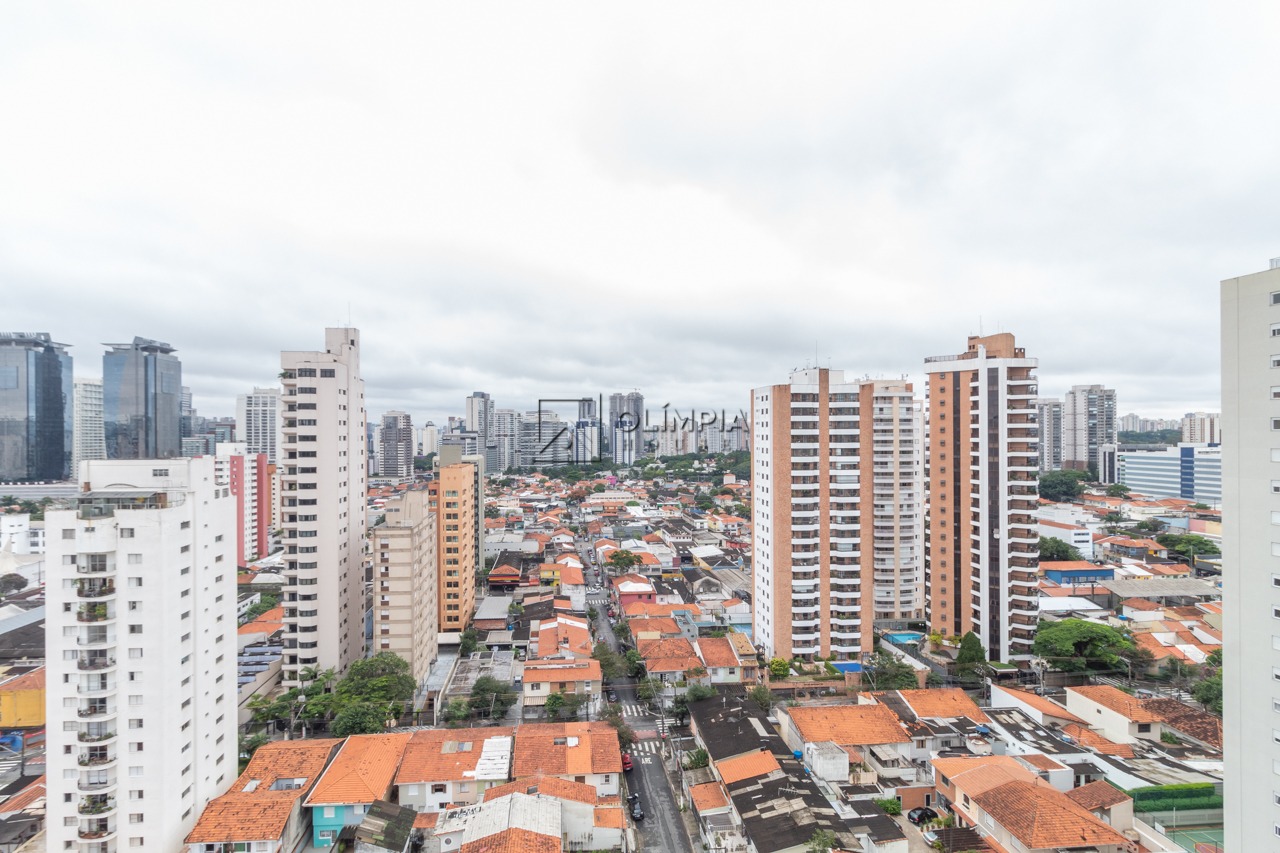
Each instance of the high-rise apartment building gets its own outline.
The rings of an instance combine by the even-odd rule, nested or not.
[[[468,431],[475,432],[482,446],[486,445],[493,435],[493,417],[494,405],[491,397],[487,392],[476,391],[465,399],[466,413],[466,427]]]
[[[219,478],[229,483],[235,506],[235,519],[238,541],[235,555],[238,566],[244,566],[265,556],[269,545],[272,515],[271,498],[271,476],[266,455],[249,453],[246,443],[218,442],[214,452]]]
[[[423,456],[438,452],[440,440],[440,433],[434,422],[429,421],[420,429],[420,452]]]
[[[407,661],[415,681],[421,686],[438,654],[439,612],[437,549],[439,545],[436,516],[431,510],[428,490],[415,488],[391,497],[384,507],[384,521],[372,530],[373,550],[373,653],[390,651]]]
[[[73,449],[70,479],[79,480],[80,469],[82,461],[106,459],[106,453],[103,426],[103,387],[100,379],[74,379],[73,429]]]
[[[1221,413],[1195,412],[1186,414],[1181,421],[1182,443],[1222,444]]]
[[[100,853],[130,850],[178,850],[208,801],[224,792],[237,777],[237,644],[234,504],[228,482],[219,478],[214,458],[155,461],[85,461],[83,488],[72,509],[47,512],[47,556],[47,849]]]
[[[58,481],[68,478],[73,445],[73,362],[64,345],[53,342],[49,333],[0,333],[0,480]]]
[[[1075,385],[1066,393],[1062,409],[1062,467],[1075,470],[1090,471],[1096,476],[1101,467],[1101,446],[1117,442],[1117,415],[1115,390],[1098,385]]]
[[[182,386],[179,397],[179,423],[180,437],[185,438],[194,435],[196,431],[195,424],[196,413],[192,390],[187,386]]]
[[[975,631],[992,660],[1007,661],[1029,657],[1038,618],[1037,582],[1038,534],[1033,512],[1037,509],[1038,427],[1036,420],[1036,360],[1027,357],[1010,333],[969,338],[966,352],[925,359],[928,378],[928,463],[929,507],[926,528],[926,615],[932,629],[949,636]]]
[[[136,336],[131,344],[107,344],[110,349],[103,356],[104,432],[108,459],[162,459],[181,456],[181,414],[182,374],[181,363],[169,344]]]
[[[752,390],[753,477],[753,637],[767,656],[854,659],[871,650],[873,620],[911,618],[923,612],[921,561],[922,515],[921,422],[911,385],[902,381],[846,380],[843,372],[814,367],[793,372],[788,383]]]
[[[1280,338],[1280,259],[1274,259],[1269,270],[1221,282],[1222,361],[1222,457],[1223,645],[1226,663],[1223,669],[1224,849],[1238,851],[1275,850],[1280,832],[1280,723],[1280,525]]]
[[[1051,398],[1037,398],[1036,406],[1039,429],[1039,469],[1042,473],[1063,469],[1063,401]]]
[[[279,388],[255,388],[252,393],[238,396],[236,415],[236,441],[244,443],[249,454],[264,454],[271,465],[280,461],[279,453],[282,437],[281,399]]]
[[[471,621],[475,605],[477,570],[482,565],[483,531],[482,489],[483,477],[482,462],[473,456],[471,461],[450,461],[454,447],[442,446],[436,480],[429,484],[431,507],[435,515],[438,534],[438,585],[439,629],[442,633],[464,631]]]
[[[504,472],[520,465],[520,433],[522,418],[518,410],[508,409],[494,409],[494,443],[496,447],[495,471]]]
[[[285,630],[284,684],[295,687],[299,670],[306,667],[331,668],[341,674],[351,662],[363,656],[365,608],[363,553],[366,525],[366,417],[359,361],[359,330],[352,328],[327,328],[324,351],[281,352],[283,423],[280,471],[283,540],[286,548],[282,596]]]
[[[379,472],[383,478],[390,478],[400,482],[411,482],[414,477],[414,435],[410,414],[393,410],[384,414],[381,421],[381,429],[379,437]]]

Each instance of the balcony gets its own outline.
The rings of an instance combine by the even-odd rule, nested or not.
[[[109,621],[115,618],[106,604],[99,604],[95,605],[83,605],[76,613],[76,618],[78,622],[85,623],[97,623]]]
[[[92,703],[77,710],[77,716],[82,719],[99,719],[115,715],[116,711],[114,707],[110,707],[105,703]]]
[[[107,645],[114,645],[115,639],[104,630],[99,631],[94,631],[78,636],[76,640],[77,645],[83,647],[89,647]]]
[[[115,682],[100,681],[77,685],[77,693],[82,696],[92,697],[95,696],[103,696],[116,691],[116,686]]]
[[[87,793],[100,792],[117,787],[117,779],[112,775],[103,775],[96,771],[83,777],[78,782],[77,787],[80,792]]]
[[[117,735],[114,731],[95,729],[91,729],[78,732],[77,737],[78,741],[82,743],[101,744],[107,743],[115,739]]]
[[[113,657],[103,656],[81,656],[77,661],[77,669],[84,671],[102,671],[113,667],[117,664]]]
[[[114,838],[116,833],[115,827],[103,821],[95,821],[88,824],[77,831],[80,839],[87,840],[91,840],[103,842]]]
[[[115,812],[116,808],[115,798],[99,795],[87,797],[78,805],[78,812],[82,815],[104,817]]]
[[[116,755],[107,753],[92,753],[94,754],[83,755],[77,760],[80,767],[91,767],[104,768],[114,764],[116,760]]]
[[[84,599],[100,599],[115,595],[116,589],[113,583],[99,583],[92,581],[83,580],[78,582],[76,591],[77,597]]]

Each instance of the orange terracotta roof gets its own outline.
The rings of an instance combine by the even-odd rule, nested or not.
[[[733,785],[740,781],[765,775],[781,770],[780,765],[771,752],[760,750],[717,762],[715,766],[724,785]]]
[[[575,566],[565,565],[560,569],[560,581],[561,585],[583,585],[584,581],[583,572],[581,568]]]
[[[706,667],[725,668],[736,668],[739,664],[737,655],[732,644],[727,638],[700,638],[697,644],[700,655]]]
[[[934,689],[914,689],[897,691],[919,718],[967,718],[976,723],[990,723],[989,719],[962,688],[936,688]]]
[[[654,602],[647,602],[636,601],[627,604],[623,610],[628,617],[642,616],[655,617],[671,616],[677,611],[686,611],[696,618],[701,615],[701,610],[698,604],[662,604]]]
[[[593,826],[622,830],[625,826],[625,819],[621,805],[597,806],[593,814]]]
[[[691,798],[696,811],[700,813],[707,810],[727,807],[729,803],[727,794],[722,784],[718,782],[710,782],[690,787]]]
[[[588,658],[582,659],[553,661],[533,660],[525,663],[523,669],[523,683],[555,683],[585,681],[602,681],[601,667],[599,661]]]
[[[637,552],[637,556],[638,556],[642,565],[660,565],[661,562],[657,556],[649,552]]]
[[[413,824],[414,828],[430,829],[434,829],[437,825],[440,816],[440,812],[419,812],[416,816]]]
[[[1071,847],[1127,845],[1125,837],[1048,784],[1038,780],[1034,782],[1011,782],[974,796],[980,807],[1028,849]]]
[[[388,799],[388,793],[403,754],[411,737],[410,733],[355,735],[348,738],[337,756],[332,762],[306,800],[306,806],[369,803],[376,799]]]
[[[957,789],[971,796],[1015,780],[1030,781],[1038,778],[1013,757],[1005,755],[987,755],[934,759],[932,765],[937,774],[947,778]]]
[[[238,635],[255,634],[263,633],[268,634],[273,634],[283,628],[284,606],[278,606],[264,612],[249,622],[237,628]]]
[[[633,636],[638,637],[644,633],[655,633],[662,635],[680,636],[681,632],[674,619],[666,617],[653,617],[651,618],[637,618],[629,620],[628,624]]]
[[[1161,722],[1160,717],[1143,707],[1141,701],[1111,685],[1069,686],[1067,690],[1125,716],[1133,722],[1142,723]]]
[[[515,729],[508,727],[485,727],[435,730],[419,730],[414,732],[404,750],[395,779],[395,785],[458,781],[471,778],[468,774],[473,774],[483,751],[485,741],[493,737],[513,736]]]
[[[1084,746],[1101,754],[1110,755],[1126,758],[1133,758],[1134,754],[1131,746],[1114,742],[1079,724],[1071,723],[1063,727],[1063,732]]]
[[[806,742],[832,741],[842,746],[849,745],[861,746],[894,743],[908,743],[910,739],[898,718],[889,707],[880,704],[870,705],[842,705],[809,707],[799,706],[786,709],[802,738]]]
[[[1142,700],[1143,707],[1159,716],[1163,722],[1186,736],[1194,738],[1215,748],[1222,749],[1223,741],[1223,722],[1221,718],[1183,703],[1175,699],[1161,698]]]
[[[524,723],[516,729],[512,769],[512,774],[517,780],[542,775],[580,775],[622,772],[621,749],[616,730],[608,722],[595,722],[549,723]]]
[[[242,842],[280,838],[293,813],[300,791],[273,791],[268,789],[260,792],[229,792],[210,801],[184,842],[188,844]]]
[[[1057,703],[1040,695],[1021,689],[999,685],[998,689],[1007,692],[1029,707],[1040,713],[1062,719],[1083,723],[1084,720]]]
[[[745,666],[754,666],[757,662],[757,652],[752,643],[750,637],[743,633],[735,631],[732,631],[727,634],[727,638],[731,641],[739,655]]]
[[[512,827],[477,840],[466,842],[459,848],[460,853],[561,853],[562,842],[560,837],[547,835],[518,827]]]
[[[1070,561],[1040,561],[1039,566],[1041,571],[1048,571],[1089,570],[1102,568],[1091,562],[1082,560],[1072,560]]]
[[[32,671],[16,676],[0,684],[0,693],[31,690],[44,690],[46,686],[46,669],[43,665]]]
[[[1130,598],[1121,602],[1121,606],[1134,610],[1150,612],[1155,611],[1162,610],[1163,606],[1155,602],[1146,599],[1138,598]]]
[[[1131,800],[1127,794],[1104,780],[1098,780],[1065,792],[1066,796],[1074,802],[1089,811],[1109,807]]]
[[[298,741],[276,741],[265,744],[255,751],[244,771],[232,785],[229,790],[233,792],[242,791],[256,781],[255,791],[270,787],[279,779],[307,778],[310,783],[318,779],[330,761],[336,748],[344,742],[340,738],[318,738]]]
[[[550,775],[539,775],[487,789],[483,794],[482,801],[491,801],[510,794],[536,794],[554,797],[560,799],[595,805],[600,799],[595,786],[563,779]]]

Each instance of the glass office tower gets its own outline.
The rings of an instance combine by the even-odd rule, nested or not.
[[[0,332],[0,481],[54,481],[66,479],[69,472],[73,431],[73,374],[72,359],[64,345],[52,341],[48,333]]]
[[[103,355],[103,384],[104,430],[108,459],[138,459],[181,457],[182,370],[180,360],[172,354],[176,351],[167,343],[136,337],[131,344],[106,344],[111,349]]]

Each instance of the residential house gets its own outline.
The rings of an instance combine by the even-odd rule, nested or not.
[[[370,805],[376,800],[390,800],[394,781],[403,754],[411,737],[409,733],[355,735],[348,738],[306,798],[304,805],[310,810],[312,822],[312,845],[318,847],[332,846],[344,826],[354,826],[361,823]]]
[[[561,832],[565,846],[574,850],[615,850],[623,847],[626,822],[620,796],[601,796],[593,786],[544,775],[531,777],[491,789],[485,793],[485,802],[492,802],[513,794],[552,800],[559,803]]]
[[[509,727],[485,727],[414,731],[406,746],[394,781],[398,802],[421,812],[435,812],[479,802],[485,789],[505,784],[510,777],[514,729]]]
[[[975,825],[984,836],[1005,850],[1054,853],[1076,850],[1092,853],[1131,853],[1137,849],[1137,844],[1062,793],[1040,780],[1019,780],[1005,783],[972,795],[971,811],[976,817]]]
[[[433,832],[437,850],[464,853],[558,853],[564,848],[560,802],[552,798],[531,796],[517,792],[473,806],[446,811],[438,817]]]
[[[187,853],[221,853],[228,850],[251,850],[257,853],[292,853],[311,838],[311,816],[303,807],[304,801],[342,745],[342,739],[305,739],[294,741],[278,741],[265,744],[256,750],[243,772],[226,793],[210,801],[185,840]]]
[[[613,584],[619,606],[625,611],[629,605],[636,603],[656,603],[656,591],[654,585],[648,578],[636,573],[627,573],[613,579]]]
[[[610,796],[619,794],[622,770],[621,751],[616,729],[607,722],[569,722],[565,723],[525,723],[516,729],[512,769],[512,776],[517,780],[546,775],[593,786],[600,795]]]
[[[555,658],[589,658],[593,650],[588,621],[584,618],[557,612],[554,618],[542,620],[536,623],[536,633],[530,636],[531,657],[546,659]]]
[[[574,612],[587,613],[587,589],[582,566],[564,565],[560,571],[559,585],[561,594],[570,600],[571,608]]]
[[[1123,744],[1132,744],[1140,739],[1161,742],[1162,720],[1157,714],[1145,708],[1140,700],[1110,685],[1072,686],[1066,689],[1066,703],[1068,710],[1085,720],[1087,725],[1111,741]]]
[[[1084,720],[1061,705],[1043,696],[1021,689],[993,683],[990,688],[990,706],[994,708],[1013,708],[1019,710],[1041,725],[1046,726],[1056,725],[1060,727],[1070,724],[1084,724]]]
[[[526,716],[539,716],[544,714],[548,697],[557,694],[581,696],[581,711],[589,717],[600,712],[602,706],[603,686],[601,667],[597,660],[587,658],[583,659],[537,660],[525,662],[523,669],[523,703]]]
[[[699,638],[696,643],[697,654],[702,661],[711,685],[730,684],[741,684],[748,681],[749,673],[754,673],[756,661],[755,654],[750,659],[751,667],[745,667],[732,642],[726,637],[718,638]]]
[[[850,754],[852,761],[864,763],[869,771],[875,773],[883,787],[913,786],[920,781],[919,773],[911,758],[913,741],[900,719],[886,704],[866,705],[795,706],[778,709],[777,716],[782,737],[788,747],[795,751],[804,751],[809,744],[832,742]]]

